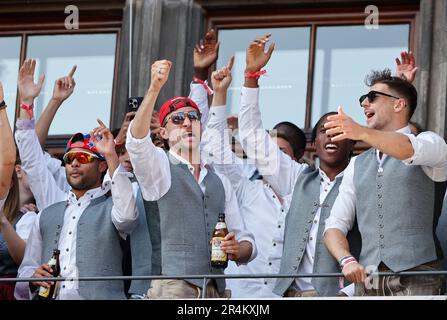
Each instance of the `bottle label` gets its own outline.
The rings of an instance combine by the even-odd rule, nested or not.
[[[224,222],[217,222],[215,229],[223,229],[227,228],[226,223]]]
[[[221,237],[213,237],[212,241],[211,260],[214,261],[223,261],[223,262],[227,261],[227,255],[221,248],[221,241],[225,238]]]
[[[50,288],[46,288],[41,286],[39,289],[39,291],[38,295],[42,297],[46,298],[48,297],[50,292]]]

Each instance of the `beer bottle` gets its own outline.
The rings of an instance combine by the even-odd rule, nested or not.
[[[50,288],[41,287],[39,288],[38,297],[39,300],[53,300],[57,297],[57,292],[58,282],[54,282],[50,287]],[[60,265],[59,258],[60,250],[54,248],[53,253],[53,254],[48,264],[51,267],[52,271],[51,273],[53,277],[58,277],[60,273]]]
[[[221,242],[225,237],[228,233],[228,231],[225,220],[225,214],[219,212],[218,221],[214,230],[211,242],[211,266],[217,268],[226,268],[228,264],[228,255],[222,250],[221,246]]]

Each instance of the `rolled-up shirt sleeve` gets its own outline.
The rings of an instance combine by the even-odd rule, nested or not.
[[[132,136],[131,129],[134,121],[132,121],[127,132],[126,144],[126,148],[129,154],[130,159],[134,169],[134,173],[139,183],[143,198],[148,201],[154,201],[158,200],[167,193],[171,185],[171,177],[169,160],[164,150],[155,146],[152,142],[149,134],[145,137],[141,139],[137,139]]]
[[[128,172],[120,165],[115,171],[111,180],[111,189],[113,202],[113,206],[111,214],[112,220],[116,228],[124,239],[126,234],[130,234],[136,225],[138,216],[138,212],[136,208],[136,203],[130,178],[132,174]]]
[[[324,234],[329,229],[334,228],[339,230],[346,235],[352,229],[355,219],[356,209],[356,201],[354,181],[354,166],[356,157],[353,157],[344,172],[343,179],[339,189],[339,193],[331,210],[330,216],[325,221],[325,227]]]
[[[234,191],[229,180],[224,176],[222,174],[216,173],[221,180],[225,191],[225,213],[227,226],[229,231],[235,233],[235,237],[238,242],[247,241],[251,243],[252,247],[252,252],[250,258],[247,262],[252,261],[257,255],[257,248],[255,242],[255,238],[253,234],[247,230],[244,221],[241,216],[235,192]]]
[[[447,145],[443,138],[433,132],[427,131],[428,132],[423,132],[416,136],[412,134],[405,134],[409,139],[414,150],[413,156],[402,161],[407,165],[417,165],[422,166],[422,168],[428,177],[434,181],[443,181],[447,180]]]

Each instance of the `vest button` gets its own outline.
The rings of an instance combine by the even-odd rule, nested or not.
[[[379,214],[379,218],[383,218],[383,215],[381,214]]]
[[[382,198],[382,195],[380,194],[378,194],[378,198]]]
[[[273,263],[269,262],[269,266],[273,265],[271,264]]]
[[[383,239],[384,237],[383,233],[382,235],[381,233],[380,238]]]
[[[382,208],[382,204],[379,203],[378,206],[380,208]]]
[[[383,249],[384,247],[384,245],[379,245],[381,246],[379,247]]]
[[[294,266],[293,269],[296,270],[297,270],[297,266]]]
[[[306,228],[305,233],[308,233],[310,231],[307,229]]]
[[[300,248],[300,251],[303,252],[305,250],[302,248]]]
[[[383,228],[383,224],[380,224],[379,227],[382,228]]]

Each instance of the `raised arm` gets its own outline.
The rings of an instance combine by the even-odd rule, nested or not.
[[[446,178],[447,170],[447,146],[444,140],[433,132],[426,132],[416,137],[412,135],[389,131],[381,131],[365,127],[360,125],[347,115],[343,111],[339,106],[338,114],[327,117],[329,121],[325,125],[328,135],[334,135],[332,141],[337,141],[345,139],[360,140],[369,144],[383,153],[400,160],[403,160],[406,164],[419,165],[431,168],[436,168],[440,172],[436,176]]]
[[[202,139],[204,150],[203,157],[207,158],[208,162],[212,163],[216,171],[226,176],[230,181],[239,199],[245,182],[249,181],[242,169],[242,161],[232,152],[227,129],[226,112],[226,103],[227,91],[231,81],[231,71],[234,61],[234,57],[231,57],[229,64],[219,70],[214,71],[211,76],[211,80],[214,90],[213,100],[210,110],[210,118],[206,126]]]
[[[120,163],[115,149],[115,145],[112,133],[110,131],[100,119],[98,119],[99,126],[92,131],[92,140],[98,152],[105,156],[108,167],[109,175],[112,181],[111,188],[112,193],[113,205],[111,216],[113,222],[117,230],[125,234],[130,234],[137,222],[138,213],[136,209],[136,202],[128,172],[120,167]]]
[[[66,199],[66,192],[58,187],[52,174],[47,166],[42,149],[35,131],[32,110],[25,108],[31,105],[39,93],[42,85],[40,82],[35,84],[33,78],[34,78],[35,60],[26,60],[21,67],[19,74],[19,99],[26,107],[22,107],[16,124],[17,128],[15,136],[21,159],[23,169],[27,173],[30,187],[36,200],[37,207],[41,210],[54,203]],[[41,76],[39,81],[44,81],[42,76]]]
[[[196,102],[196,103],[199,108],[202,115],[201,120],[203,126],[205,126],[209,118],[208,101],[208,95],[211,95],[213,91],[208,86],[207,80],[209,75],[211,66],[217,62],[219,46],[220,44],[217,40],[217,36],[215,31],[212,29],[206,33],[205,38],[200,40],[200,43],[195,46],[193,52],[194,76],[191,85],[191,90],[189,98]]]
[[[58,109],[67,98],[70,97],[74,90],[76,84],[73,76],[76,70],[77,66],[75,64],[67,76],[57,79],[54,84],[53,93],[52,97],[40,116],[36,124],[36,131],[41,145],[44,146],[47,138],[50,126]]]
[[[243,149],[249,158],[254,160],[257,168],[264,178],[280,196],[286,196],[292,192],[298,177],[307,166],[298,163],[282,152],[263,127],[258,101],[259,97],[258,80],[262,68],[267,64],[274,50],[274,42],[270,45],[269,49],[265,52],[265,47],[271,35],[267,34],[252,41],[246,51],[246,63],[244,88],[242,88],[241,107],[239,113],[239,135]]]
[[[154,62],[151,69],[151,83],[145,97],[140,106],[135,116],[134,120],[130,123],[126,141],[126,148],[134,168],[134,173],[139,182],[144,200],[155,201],[161,198],[170,189],[171,179],[169,165],[169,161],[165,152],[160,148],[158,148],[152,143],[150,135],[151,120],[156,100],[162,87],[167,81],[172,64],[168,59]]]
[[[4,199],[7,195],[10,188],[12,176],[15,164],[16,158],[16,151],[12,131],[8,119],[6,109],[6,104],[4,100],[4,95],[3,86],[0,81],[0,149],[0,199]]]

